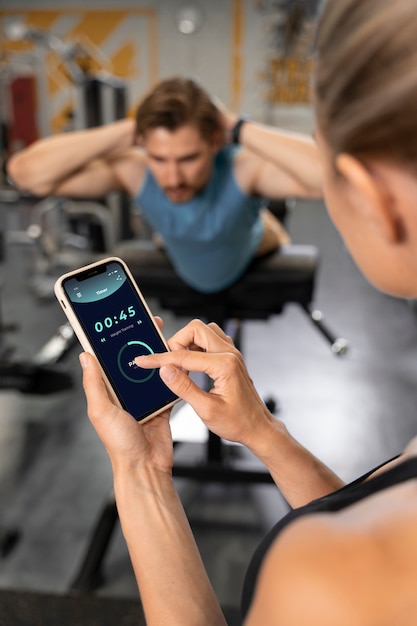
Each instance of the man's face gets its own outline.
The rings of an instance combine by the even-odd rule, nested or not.
[[[142,142],[146,152],[147,164],[158,184],[171,201],[177,203],[186,202],[195,196],[208,182],[212,173],[213,157],[219,148],[219,144],[215,140],[208,142],[202,137],[198,129],[192,125],[185,125],[172,132],[162,127],[156,128],[148,131]]]

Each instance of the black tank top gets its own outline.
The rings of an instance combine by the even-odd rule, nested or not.
[[[253,556],[246,574],[243,588],[241,605],[242,615],[246,616],[252,600],[257,579],[264,557],[280,532],[289,524],[300,517],[314,512],[337,512],[367,497],[385,489],[410,479],[417,478],[417,457],[410,457],[377,476],[366,479],[378,469],[387,463],[372,470],[351,483],[328,495],[313,501],[306,505],[292,510],[277,523],[266,536],[258,547]]]

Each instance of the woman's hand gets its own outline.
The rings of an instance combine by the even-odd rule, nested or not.
[[[138,422],[128,413],[117,406],[110,397],[102,377],[101,371],[95,358],[87,353],[81,353],[80,360],[83,370],[83,385],[87,400],[88,415],[112,462],[113,470],[120,468],[136,468],[143,465],[148,469],[152,468],[165,473],[171,473],[173,461],[173,447],[169,424],[169,417],[170,411],[165,411],[148,421],[142,424]]]
[[[250,448],[254,448],[256,439],[265,436],[264,428],[269,426],[274,420],[256,391],[249,375],[242,356],[228,336],[214,322],[206,325],[199,320],[193,320],[171,338],[168,342],[171,352],[140,357],[135,360],[138,366],[145,368],[160,368],[160,376],[171,390],[190,404],[210,430],[223,438],[244,444]],[[215,383],[209,391],[204,391],[196,385],[188,375],[189,371],[206,373]]]

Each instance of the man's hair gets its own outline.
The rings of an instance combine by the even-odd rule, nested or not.
[[[417,116],[416,112],[417,94],[417,0],[327,0],[322,11],[317,34],[316,51],[317,56],[314,85],[317,123],[334,156],[344,152],[364,159],[377,157],[393,161],[417,169]]]
[[[172,132],[187,124],[196,126],[205,140],[210,142],[220,125],[218,111],[207,92],[201,88],[199,84],[192,80],[179,77],[175,77],[161,82],[148,93],[139,106],[136,113],[136,136],[145,136],[147,131],[160,127],[165,128]]]

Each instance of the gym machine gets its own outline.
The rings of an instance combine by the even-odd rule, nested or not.
[[[32,251],[30,286],[36,298],[41,300],[53,298],[53,284],[58,273],[92,260],[94,255],[111,251],[117,237],[125,237],[130,231],[128,199],[118,194],[96,201],[72,201],[65,198],[29,198],[20,193],[7,179],[5,163],[8,155],[20,146],[11,145],[13,123],[12,116],[17,114],[10,105],[13,68],[13,62],[0,68],[3,98],[0,108],[1,143],[0,148],[0,203],[33,202],[30,224],[25,230],[0,229],[0,264],[5,258],[7,245],[23,245]],[[72,80],[74,92],[74,111],[72,117],[75,130],[109,123],[125,116],[127,92],[125,82],[109,74],[93,75],[83,71],[77,61],[77,56],[86,52],[76,43],[65,43],[51,33],[16,22],[8,25],[5,34],[8,40],[31,40],[35,45],[35,54],[31,55],[29,66],[32,71],[45,71],[36,54],[36,49],[44,48],[56,54],[65,65]],[[30,360],[15,358],[15,348],[7,342],[6,337],[9,332],[17,330],[15,325],[6,323],[1,313],[1,292],[0,288],[0,390],[14,390],[26,394],[46,395],[69,389],[73,386],[72,376],[58,365],[78,342],[70,325],[65,323],[58,327],[54,334]],[[5,528],[0,525],[0,558],[6,558],[18,541],[21,535],[19,528]],[[35,124],[23,145],[36,139]]]

